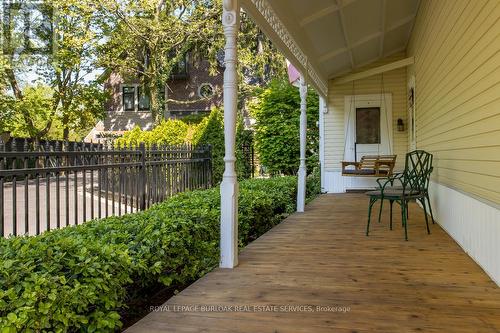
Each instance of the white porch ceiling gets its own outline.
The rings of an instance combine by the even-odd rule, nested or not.
[[[391,54],[405,50],[410,36],[420,0],[246,0],[242,0],[242,5],[266,34],[269,30],[264,16],[256,11],[255,7],[265,2],[265,6],[272,7],[274,14],[281,21],[307,58],[309,63],[323,80],[340,76]],[[275,37],[272,33],[270,37],[274,41]]]

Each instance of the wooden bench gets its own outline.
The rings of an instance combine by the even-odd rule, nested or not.
[[[367,155],[363,156],[359,162],[352,162],[342,161],[342,175],[345,176],[368,177],[383,177],[392,175],[396,160],[397,155]],[[348,168],[352,166],[355,168]]]

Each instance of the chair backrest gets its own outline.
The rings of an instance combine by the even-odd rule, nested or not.
[[[433,169],[432,165],[433,159],[433,155],[425,151],[421,150],[416,150],[406,154],[405,168],[404,173],[404,188],[410,188],[416,190],[422,191],[426,191],[429,183],[430,175]]]

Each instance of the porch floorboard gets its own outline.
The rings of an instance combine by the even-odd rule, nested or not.
[[[389,231],[389,210],[384,211],[382,223],[372,223],[370,237],[364,236],[368,199],[364,194],[341,194],[337,195],[322,195],[307,206],[305,213],[291,215],[283,222],[246,247],[241,253],[239,266],[233,270],[216,269],[165,303],[162,310],[153,312],[129,328],[128,332],[362,332],[500,332],[500,290],[473,260],[436,224],[431,226],[431,236],[426,233],[423,211],[413,203],[410,207],[409,241],[405,243],[398,205],[394,206],[394,230]],[[245,306],[254,312],[236,311],[232,312],[174,311],[173,305]],[[315,311],[262,311],[254,306],[276,305],[281,310],[288,305],[309,305]],[[316,306],[349,307],[349,312],[316,311]]]

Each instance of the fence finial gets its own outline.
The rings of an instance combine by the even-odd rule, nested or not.
[[[17,142],[16,138],[13,138],[11,141],[11,151],[15,152],[16,150],[17,152]]]

